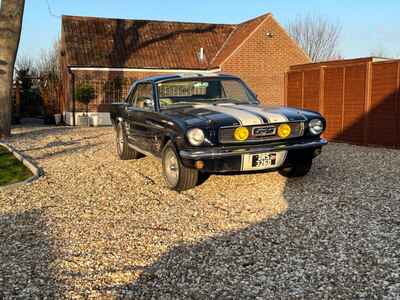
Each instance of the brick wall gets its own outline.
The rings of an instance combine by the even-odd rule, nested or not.
[[[261,100],[266,103],[271,104],[284,105],[284,90],[285,74],[291,65],[309,63],[310,59],[306,55],[272,16],[269,16],[260,26],[225,62],[222,66],[222,71],[240,76],[256,93]],[[268,37],[266,33],[272,33],[273,37]]]

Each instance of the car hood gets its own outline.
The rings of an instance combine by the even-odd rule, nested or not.
[[[322,117],[319,113],[291,108],[283,107],[276,107],[254,104],[241,105],[240,104],[205,104],[174,108],[163,110],[164,114],[177,121],[183,122],[187,127],[198,126],[211,126],[215,127],[228,126],[235,126],[240,125],[245,126],[249,126],[287,122],[306,121],[316,117]]]

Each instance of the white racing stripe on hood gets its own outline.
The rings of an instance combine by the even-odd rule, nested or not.
[[[264,117],[269,121],[267,122],[271,124],[276,123],[282,123],[287,122],[289,121],[287,117],[286,116],[282,114],[274,113],[269,112],[262,108],[258,107],[242,105],[238,105],[241,109],[253,112],[263,116]]]
[[[254,114],[249,111],[242,110],[234,107],[237,105],[203,105],[199,104],[201,105],[195,105],[194,107],[198,108],[202,108],[221,113],[228,115],[234,118],[243,126],[248,126],[259,125],[264,124],[263,120],[258,115]]]

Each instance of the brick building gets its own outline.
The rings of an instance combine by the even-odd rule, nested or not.
[[[96,96],[90,104],[91,118],[96,125],[108,124],[107,104],[121,100],[126,94],[129,87],[134,80],[156,75],[168,73],[197,72],[221,72],[234,74],[243,78],[264,102],[274,104],[284,104],[284,83],[285,73],[291,65],[306,63],[310,61],[308,57],[274,18],[271,14],[266,14],[240,24],[216,24],[114,19],[87,17],[63,16],[61,44],[62,44],[61,60],[63,84],[63,108],[66,123],[72,124],[73,117],[78,115],[85,109],[73,98],[74,90],[83,84],[89,84],[95,88]]]

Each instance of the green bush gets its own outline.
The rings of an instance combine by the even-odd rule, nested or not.
[[[75,95],[75,99],[82,103],[82,104],[86,105],[86,113],[88,113],[90,101],[94,99],[96,95],[95,94],[95,90],[91,85],[85,84],[80,86],[76,89]]]

